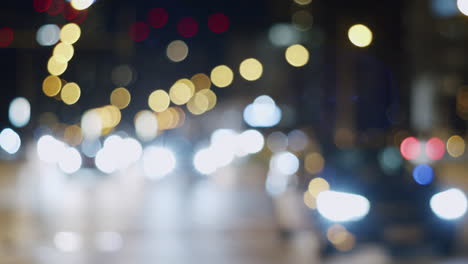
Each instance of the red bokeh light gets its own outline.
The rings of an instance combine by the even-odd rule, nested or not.
[[[59,14],[64,10],[65,6],[65,4],[63,0],[52,0],[51,4],[47,12],[49,15],[54,16]]]
[[[33,6],[35,10],[35,11],[39,12],[43,12],[47,11],[50,7],[52,2],[52,0],[33,0]]]
[[[434,160],[439,160],[444,156],[445,152],[445,146],[444,142],[440,139],[436,137],[432,137],[434,138],[429,139],[426,144],[425,147],[425,152],[429,159]]]
[[[215,13],[208,18],[208,26],[211,31],[215,33],[222,33],[226,31],[229,27],[230,22],[228,17],[222,13]]]
[[[400,151],[402,156],[407,160],[412,160],[418,158],[421,152],[421,145],[419,141],[414,137],[406,137],[402,142],[400,146]]]
[[[159,28],[164,26],[167,23],[168,19],[168,15],[167,11],[163,8],[152,8],[148,13],[147,18],[149,25],[155,28]]]
[[[135,23],[130,26],[129,34],[132,40],[139,42],[144,40],[148,37],[149,33],[150,30],[148,25],[144,22],[143,22],[140,21]]]
[[[198,31],[198,23],[194,18],[190,17],[184,17],[186,18],[182,18],[177,25],[177,30],[180,35],[184,37],[191,37],[195,35]]]
[[[63,13],[63,16],[69,21],[78,24],[82,23],[87,17],[87,10],[77,10],[72,7],[70,3],[67,3]]]
[[[6,47],[10,45],[14,38],[14,30],[8,27],[2,27],[4,28],[0,28],[0,47]]]

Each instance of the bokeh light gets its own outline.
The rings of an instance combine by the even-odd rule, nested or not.
[[[446,220],[454,220],[460,218],[466,214],[468,207],[468,203],[466,195],[460,190],[455,188],[453,188],[446,191],[438,193],[433,196],[430,201],[430,206],[434,213],[439,217]]]
[[[348,193],[332,191],[321,191],[317,197],[317,207],[318,211],[322,216],[330,221],[335,222],[341,222],[356,221],[360,220],[365,217],[368,213],[370,209],[370,203],[368,199],[360,195]]]
[[[55,235],[54,239],[54,243],[57,249],[64,252],[74,252],[78,251],[82,248],[83,244],[83,240],[81,236],[77,233],[73,232],[60,232]]]
[[[307,64],[309,60],[309,51],[303,46],[299,44],[289,46],[286,50],[285,55],[287,62],[291,65],[295,67],[301,67]]]
[[[366,26],[361,24],[356,24],[358,25],[353,25],[348,31],[348,37],[352,44],[353,44],[358,47],[366,47],[370,45],[373,39],[373,35],[371,30]]]
[[[21,146],[21,139],[19,135],[13,130],[9,128],[6,128],[1,131],[0,136],[0,147],[6,152],[11,155],[17,153]]]
[[[113,83],[117,86],[122,86],[124,87],[129,85],[134,79],[134,74],[135,76],[133,69],[128,65],[119,65],[112,70],[111,77]]]
[[[208,21],[208,27],[212,32],[217,33],[222,33],[228,30],[229,26],[229,19],[225,14],[221,13],[216,13],[214,14],[209,16]]]
[[[308,185],[308,192],[312,197],[317,198],[318,196],[321,192],[330,190],[330,186],[328,182],[324,179],[319,177],[311,180]]]
[[[282,116],[282,112],[280,108],[276,105],[274,101],[271,97],[266,95],[263,95],[256,98],[252,104],[247,105],[243,112],[243,116],[244,120],[249,126],[256,127],[272,127],[278,124],[281,120]]]
[[[193,83],[188,79],[181,79],[179,80],[173,84],[169,91],[169,96],[172,102],[177,105],[181,105],[185,104],[191,99],[194,94],[195,90],[195,87]]]
[[[74,54],[74,49],[72,45],[62,42],[58,44],[57,44],[54,49],[53,52],[53,57],[58,61],[62,63],[65,63],[71,60]]]
[[[97,111],[93,110],[86,111],[83,115],[81,121],[81,126],[83,134],[83,136],[87,139],[91,140],[91,141],[99,137],[103,128],[103,123],[100,116]]]
[[[321,154],[317,152],[313,152],[306,155],[304,161],[304,167],[307,172],[311,174],[317,174],[321,172],[324,168],[325,164],[325,160]]]
[[[170,103],[170,98],[167,92],[163,90],[157,90],[153,92],[149,95],[148,101],[148,105],[153,111],[158,112],[162,112],[166,110],[169,107]]]
[[[47,67],[48,71],[51,75],[58,76],[59,76],[65,72],[68,66],[68,63],[66,62],[62,62],[58,60],[54,57],[51,57],[48,62]]]
[[[8,116],[11,124],[16,127],[22,127],[26,126],[29,122],[31,115],[31,107],[29,102],[26,98],[22,97],[19,97],[12,100],[9,106]]]
[[[140,42],[145,40],[149,35],[150,29],[148,25],[144,22],[140,21],[134,23],[130,26],[129,33],[130,38],[136,42]]]
[[[82,163],[82,159],[80,153],[75,148],[69,147],[63,151],[63,152],[58,162],[59,167],[63,172],[68,174],[72,174],[78,171],[81,167]]]
[[[174,170],[176,166],[176,159],[174,153],[169,148],[165,147],[154,146],[150,146],[144,149],[143,156],[143,169],[146,177],[155,180],[162,179]]]
[[[39,138],[37,144],[37,153],[40,160],[47,163],[56,163],[59,161],[63,154],[66,148],[65,144],[62,142],[49,135],[44,135]]]
[[[245,79],[249,81],[253,81],[257,80],[262,76],[263,70],[263,66],[257,59],[253,58],[248,58],[241,62],[239,69],[240,75]]]
[[[380,165],[384,172],[389,173],[394,173],[398,171],[401,167],[402,163],[402,159],[400,154],[397,148],[393,147],[387,147],[381,151],[379,155],[379,161]]]
[[[83,139],[83,135],[80,126],[76,125],[70,125],[65,128],[63,138],[66,143],[71,146],[76,146],[82,143]]]
[[[293,44],[299,42],[300,38],[300,34],[299,33],[292,25],[288,24],[280,23],[281,24],[276,24],[274,25],[270,28],[268,36],[273,45],[280,47],[285,47]]]
[[[72,82],[64,85],[61,91],[60,96],[62,100],[65,104],[70,105],[75,104],[80,98],[81,94],[81,90],[78,84]]]
[[[300,10],[295,12],[292,16],[292,23],[298,30],[302,31],[306,31],[310,29],[311,29],[313,22],[313,18],[311,13],[307,10]]]
[[[198,94],[202,94],[204,96],[208,99],[208,106],[206,110],[207,111],[211,110],[212,109],[216,106],[217,102],[217,97],[215,93],[212,90],[208,89],[204,89],[197,92]]]
[[[47,14],[51,16],[54,16],[60,14],[64,10],[65,6],[65,2],[62,0],[52,0],[50,6],[47,10]]]
[[[69,2],[65,4],[65,7],[62,13],[64,18],[67,19],[67,20],[77,24],[81,23],[86,20],[88,12],[87,10],[76,10],[76,9],[72,7],[72,6]],[[80,0],[83,1],[87,1],[85,0]]]
[[[427,156],[432,160],[439,160],[444,157],[445,151],[445,145],[443,141],[439,138],[435,137],[433,137],[426,142],[425,147],[425,151]]]
[[[193,75],[191,79],[192,82],[195,86],[195,90],[198,91],[205,89],[210,89],[211,87],[211,81],[209,77],[205,74],[203,73],[200,73]]]
[[[60,40],[65,43],[72,45],[78,41],[81,35],[81,29],[78,24],[72,23],[70,23],[63,26],[60,33]]]
[[[272,157],[270,163],[270,168],[275,171],[285,175],[292,175],[296,173],[298,171],[300,162],[298,158],[293,153],[287,152],[282,152],[278,153],[275,153]]]
[[[158,128],[158,121],[155,114],[152,112],[148,110],[144,110],[139,112],[138,112],[135,117],[134,123],[136,135],[142,140],[145,141],[149,141],[153,139],[157,136]]]
[[[184,41],[180,40],[176,40],[174,41],[173,41],[168,45],[166,50],[166,54],[169,59],[174,62],[180,62],[184,60],[188,55],[189,51],[189,49],[187,45]]]
[[[228,66],[224,65],[221,65],[217,66],[212,70],[210,75],[211,81],[214,85],[220,88],[223,88],[228,86],[232,83],[234,76],[233,72]]]
[[[76,10],[84,10],[90,7],[95,1],[96,0],[71,0],[70,3],[72,7]]]
[[[190,17],[185,17],[180,20],[177,25],[177,31],[181,36],[186,37],[191,37],[195,35],[198,31],[198,23],[194,18]]]
[[[308,137],[302,130],[296,129],[288,133],[288,144],[290,149],[297,152],[304,150],[307,146],[309,141]]]
[[[434,172],[432,168],[429,165],[425,164],[420,164],[415,167],[413,171],[413,178],[418,184],[422,185],[426,185],[430,184],[433,180],[434,176]]]
[[[468,16],[468,0],[457,0],[457,6],[460,12],[466,16]]]
[[[13,42],[14,38],[14,30],[8,27],[3,27],[1,28],[0,29],[0,47],[6,47],[10,45]]]
[[[100,149],[101,149],[102,145],[100,141],[96,139],[92,140],[87,140],[86,138],[81,144],[81,150],[83,154],[87,157],[92,158],[94,158]]]
[[[238,149],[237,153],[239,156],[239,152],[240,153],[242,157],[244,154],[254,154],[259,152],[263,149],[265,144],[265,140],[262,134],[257,130],[250,129],[243,132],[239,135],[238,136]]]
[[[119,87],[121,88],[116,88],[116,89],[112,91],[110,98],[110,103],[120,109],[124,109],[130,104],[131,100],[131,95],[129,91],[125,88],[123,87]]]
[[[160,28],[164,26],[167,23],[168,19],[168,15],[167,11],[163,8],[153,8],[148,12],[147,19],[149,25],[155,28]]]
[[[449,138],[447,142],[447,153],[451,156],[455,158],[462,156],[465,152],[466,145],[465,140],[461,137],[457,135],[454,135]]]
[[[288,145],[288,137],[283,133],[279,131],[278,131],[271,133],[267,138],[267,145],[271,152],[278,152],[286,150]]]
[[[316,198],[311,195],[307,190],[305,193],[304,191],[303,198],[304,204],[310,209],[316,210]]]
[[[39,12],[43,12],[47,11],[50,7],[52,2],[52,0],[33,0],[33,7],[35,11]]]
[[[311,3],[313,1],[311,0],[294,0],[294,2],[300,5],[307,5]]]
[[[402,156],[407,160],[413,160],[417,158],[418,158],[421,153],[421,145],[418,139],[414,137],[406,137],[402,142],[400,146],[400,151]]]
[[[199,115],[204,113],[208,110],[209,104],[209,100],[205,94],[198,92],[187,102],[187,108],[191,113],[195,115]]]
[[[50,46],[54,45],[59,41],[60,37],[60,29],[57,25],[53,24],[46,24],[41,26],[38,30],[36,34],[36,39],[39,45],[44,46]]]

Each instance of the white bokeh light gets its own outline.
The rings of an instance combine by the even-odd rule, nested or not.
[[[238,149],[236,154],[239,156],[243,156],[247,154],[254,154],[260,152],[263,148],[265,144],[265,140],[263,136],[259,131],[255,130],[249,130],[242,132],[238,137],[237,143],[238,145]]]
[[[96,111],[86,111],[82,117],[81,122],[81,127],[83,135],[86,139],[91,140],[97,139],[101,134],[103,127],[102,121],[100,116],[99,115]]]
[[[82,244],[83,244],[82,238],[78,233],[70,232],[60,232],[55,235],[54,239],[54,243],[57,249],[58,249],[64,252],[74,252],[78,251],[82,248]]]
[[[300,39],[300,36],[299,32],[295,29],[293,25],[284,23],[279,23],[281,24],[276,24],[271,27],[268,35],[269,39],[273,45],[280,47],[285,47],[295,43],[298,43]]]
[[[468,206],[467,197],[462,191],[458,189],[453,188],[446,191],[438,193],[433,196],[430,201],[430,206],[433,212],[439,217],[443,219],[450,220],[454,220],[460,218],[466,214]]]
[[[12,124],[16,127],[23,127],[28,124],[31,114],[31,107],[29,102],[26,98],[20,97],[19,97],[12,100],[9,107],[9,119]]]
[[[370,202],[364,196],[353,194],[341,192],[329,191],[322,191],[317,197],[317,208],[319,213],[325,218],[333,222],[339,222],[356,221],[361,219],[365,217],[368,213],[370,209]]]
[[[59,41],[60,37],[60,29],[57,25],[53,24],[46,24],[41,26],[38,30],[36,34],[36,39],[38,43],[42,46],[52,46],[56,44]]]
[[[298,171],[299,167],[299,159],[293,154],[289,152],[282,152],[274,154],[270,161],[270,168],[272,171],[286,175],[292,175],[296,173]]]
[[[218,167],[214,161],[213,153],[209,148],[205,148],[200,150],[194,155],[193,164],[195,168],[199,173],[207,175],[214,173],[218,168]]]
[[[0,135],[0,147],[9,154],[15,154],[20,149],[21,145],[21,140],[18,134],[13,130],[9,128],[3,129]]]
[[[155,114],[148,110],[146,110],[141,112],[136,116],[135,121],[135,131],[138,137],[139,138],[144,141],[149,141],[153,139],[157,136],[158,128],[158,121]]]
[[[457,0],[457,6],[460,12],[465,15],[468,16],[468,0]]]
[[[176,166],[176,159],[174,153],[169,149],[165,147],[153,146],[149,146],[144,149],[143,154],[143,169],[145,176],[151,179],[162,179],[174,170]]]
[[[62,142],[49,135],[46,135],[39,138],[37,145],[37,152],[40,160],[47,163],[57,163],[61,158],[66,149],[66,145]]]
[[[82,158],[79,152],[75,148],[69,147],[64,150],[62,155],[61,155],[59,160],[58,163],[59,168],[65,173],[70,174],[77,172],[81,167],[82,163]]]
[[[262,95],[257,98],[253,103],[248,105],[244,110],[243,115],[244,120],[249,126],[256,127],[272,127],[276,125],[281,121],[282,113],[281,109],[277,106],[272,98],[266,95]]]

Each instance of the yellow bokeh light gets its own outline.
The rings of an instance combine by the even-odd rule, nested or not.
[[[62,42],[58,44],[57,44],[54,49],[53,52],[53,57],[58,61],[62,63],[65,63],[71,60],[74,54],[74,50],[73,45]]]
[[[370,45],[373,39],[373,35],[371,30],[366,26],[361,24],[356,24],[358,25],[353,25],[348,31],[348,37],[352,44],[353,44],[358,47],[366,47]]]
[[[204,114],[202,113],[206,112],[209,106],[209,99],[202,93],[197,93],[196,95],[191,98],[187,104],[187,108],[192,114],[197,115]]]
[[[79,99],[81,95],[81,90],[78,84],[72,82],[64,85],[61,91],[61,98],[64,103],[68,105],[71,105],[77,102]]]
[[[216,86],[220,88],[223,88],[229,86],[233,81],[234,76],[233,72],[228,66],[224,65],[219,65],[212,70],[210,76],[212,83]]]
[[[210,89],[211,87],[211,81],[209,77],[206,74],[202,73],[197,73],[199,74],[195,74],[191,79],[192,82],[195,86],[196,91],[199,91],[205,89]]]
[[[340,243],[334,244],[337,250],[344,252],[346,252],[352,250],[355,246],[356,242],[355,238],[351,233],[347,232],[345,233],[344,234],[344,240]]]
[[[42,85],[42,89],[44,94],[49,97],[53,97],[59,94],[60,91],[62,87],[62,81],[59,77],[51,75],[45,78]]]
[[[182,79],[178,81],[170,88],[169,93],[170,100],[175,104],[178,105],[182,105],[187,103],[192,97],[194,95],[195,87],[191,81],[187,79]]]
[[[64,140],[68,145],[75,146],[80,145],[83,139],[83,136],[81,128],[77,125],[70,125],[72,126],[67,126],[64,131]]]
[[[310,209],[315,209],[317,208],[316,201],[315,197],[313,197],[308,191],[304,193],[303,198],[304,204]]]
[[[157,90],[153,92],[149,96],[148,100],[148,104],[151,109],[156,112],[162,112],[166,110],[169,107],[170,103],[170,98],[167,92],[163,90]]]
[[[447,142],[447,151],[449,154],[451,156],[455,158],[462,156],[465,152],[466,145],[465,140],[461,137],[457,135],[454,135],[449,138]]]
[[[123,87],[119,87],[121,88],[116,88],[116,89],[112,91],[110,98],[110,103],[120,109],[123,109],[127,107],[130,103],[131,99],[131,95],[129,91],[125,88]]]
[[[216,106],[217,101],[217,97],[215,93],[212,90],[208,89],[204,89],[198,92],[198,93],[202,94],[207,98],[209,103],[206,111],[208,111],[212,109]]]
[[[76,10],[84,10],[88,8],[93,4],[95,0],[71,0],[70,5]]]
[[[330,185],[329,184],[325,179],[321,178],[315,178],[310,181],[308,187],[308,191],[313,197],[317,198],[318,194],[322,192],[330,189]]]
[[[240,64],[239,71],[241,76],[245,79],[249,81],[253,81],[257,80],[262,76],[263,70],[263,66],[258,60],[253,58],[250,58],[245,60]]]
[[[58,76],[64,73],[66,70],[68,66],[68,63],[66,62],[61,62],[58,60],[57,60],[54,56],[49,59],[47,66],[48,71],[51,75]]]
[[[168,110],[173,112],[176,118],[173,125],[173,128],[177,128],[182,126],[185,122],[186,115],[182,108],[176,106],[168,109]]]
[[[91,110],[96,113],[100,120],[100,122],[102,129],[102,135],[106,134],[112,131],[113,127],[114,128],[120,123],[121,119],[121,113],[119,109],[115,106],[113,105],[108,105],[101,107]]]
[[[312,174],[316,174],[321,172],[323,170],[325,163],[323,156],[319,153],[314,152],[309,154],[305,156],[304,166],[307,172]]]
[[[159,130],[165,130],[173,128],[175,126],[174,124],[178,122],[172,111],[168,109],[165,109],[167,110],[161,112],[156,115],[159,126]]]
[[[294,0],[294,2],[300,5],[307,5],[311,3],[313,1],[311,0]]]
[[[299,44],[294,44],[296,45],[292,45],[286,49],[285,55],[287,62],[291,65],[295,67],[301,67],[307,64],[309,60],[309,51],[303,46]]]
[[[188,55],[189,51],[187,44],[184,41],[180,40],[176,40],[171,42],[168,46],[166,50],[166,54],[169,59],[174,62],[180,62],[184,60]]]
[[[69,44],[73,44],[76,42],[77,42],[81,35],[81,30],[79,26],[77,24],[73,23],[69,23],[62,27],[60,34],[60,40],[65,43]]]

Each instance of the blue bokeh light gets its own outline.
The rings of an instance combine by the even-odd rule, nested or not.
[[[413,171],[413,177],[416,182],[421,185],[426,185],[430,184],[433,180],[434,176],[434,172],[432,168],[428,165],[426,164],[421,164],[417,166],[416,166]]]

